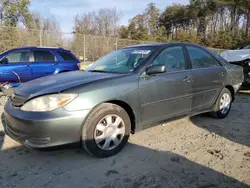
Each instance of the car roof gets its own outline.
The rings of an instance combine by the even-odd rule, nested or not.
[[[52,50],[56,50],[69,51],[65,49],[60,47],[49,47],[43,46],[45,47],[39,46],[27,46],[23,47],[11,49],[9,50],[37,50],[41,49]]]
[[[186,45],[190,45],[199,47],[204,48],[203,46],[196,44],[184,42],[168,42],[164,43],[149,43],[143,44],[133,45],[125,47],[126,48],[141,47],[165,47],[173,45],[181,45],[185,44]]]

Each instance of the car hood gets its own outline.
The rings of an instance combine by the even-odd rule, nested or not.
[[[58,93],[71,88],[77,86],[88,83],[105,79],[118,77],[122,76],[121,74],[101,73],[95,73],[80,71],[73,71],[71,72],[61,73],[57,75],[54,75],[41,78],[25,83],[20,86],[15,90],[15,94],[26,97],[31,98],[42,95],[52,93]]]
[[[220,54],[223,58],[229,62],[238,62],[243,61],[249,59],[250,59],[250,49],[242,49],[240,50],[227,50],[223,52]]]

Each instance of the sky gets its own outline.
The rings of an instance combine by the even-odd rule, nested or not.
[[[97,11],[102,8],[112,8],[116,7],[117,10],[122,12],[123,15],[120,22],[120,25],[124,25],[128,24],[128,20],[132,18],[137,14],[141,13],[145,10],[147,3],[154,2],[159,9],[163,10],[169,5],[174,3],[187,4],[190,0],[31,0],[31,5],[30,10],[34,12],[40,13],[41,17],[53,17],[57,20],[61,27],[62,32],[67,33],[71,32],[74,25],[74,17],[78,14],[83,14],[94,11]]]

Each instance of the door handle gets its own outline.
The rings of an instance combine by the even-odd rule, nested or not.
[[[184,82],[190,83],[192,79],[191,80],[191,76],[187,76],[183,79],[183,83]]]

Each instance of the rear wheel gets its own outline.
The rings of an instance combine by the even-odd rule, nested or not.
[[[226,117],[229,113],[231,108],[232,100],[232,96],[230,91],[226,88],[224,88],[221,92],[216,102],[215,110],[212,114],[213,117],[218,119],[222,119]]]
[[[117,154],[127,144],[130,133],[131,124],[130,119],[127,113],[124,109],[117,105],[108,103],[104,103],[95,108],[88,117],[83,126],[82,135],[82,145],[85,150],[92,155],[96,157],[102,158],[111,156]]]

